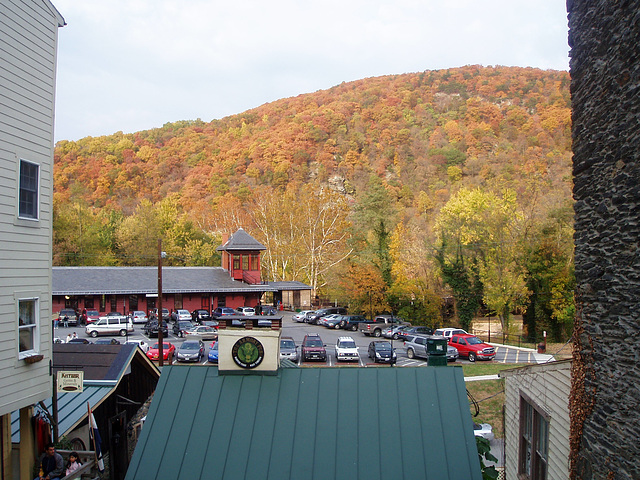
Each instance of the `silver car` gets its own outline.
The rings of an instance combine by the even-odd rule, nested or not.
[[[299,356],[297,348],[298,348],[293,338],[289,337],[282,337],[280,340],[280,360],[287,359],[297,363]]]

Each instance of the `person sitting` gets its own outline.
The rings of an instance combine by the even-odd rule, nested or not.
[[[40,457],[39,467],[40,471],[39,476],[34,480],[60,480],[64,475],[64,461],[61,455],[56,452],[53,443],[48,443],[45,447],[45,453]]]
[[[72,452],[69,454],[69,458],[66,467],[65,477],[69,475],[80,468],[82,464],[79,460],[79,456],[77,452]]]

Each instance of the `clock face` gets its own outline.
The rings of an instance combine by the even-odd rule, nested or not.
[[[235,343],[232,349],[232,356],[236,364],[243,368],[249,369],[257,367],[262,361],[264,357],[264,347],[258,340],[252,337],[243,337]]]

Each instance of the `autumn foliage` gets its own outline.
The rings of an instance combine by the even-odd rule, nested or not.
[[[571,117],[568,73],[529,68],[468,66],[459,68],[363,79],[309,94],[282,99],[230,117],[211,121],[177,121],[148,131],[58,142],[55,151],[55,204],[54,261],[58,264],[87,264],[98,261],[110,264],[144,264],[143,248],[134,246],[136,237],[164,235],[168,230],[178,258],[185,264],[219,262],[212,247],[221,234],[241,226],[260,241],[273,247],[272,266],[263,265],[269,279],[294,279],[313,284],[322,293],[338,296],[339,276],[353,274],[356,265],[371,283],[379,284],[370,269],[381,258],[374,231],[382,225],[389,236],[401,225],[411,246],[394,237],[393,250],[387,257],[395,262],[381,274],[387,289],[391,289],[388,276],[402,278],[401,285],[415,286],[418,279],[422,289],[440,293],[447,289],[432,258],[438,237],[433,227],[440,211],[460,188],[479,188],[488,192],[512,191],[527,226],[543,222],[551,212],[571,205]],[[386,213],[373,224],[367,222],[360,205],[372,184],[372,175],[385,193]],[[78,245],[70,231],[78,231],[81,223],[84,231],[105,231],[90,245]],[[162,228],[140,228],[140,222],[158,218]],[[284,266],[283,257],[295,250],[297,254]],[[179,226],[170,227],[172,214]],[[135,260],[125,250],[141,257]]]

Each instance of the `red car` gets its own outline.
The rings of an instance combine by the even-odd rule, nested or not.
[[[476,336],[469,334],[453,334],[449,340],[448,344],[454,347],[458,350],[460,357],[467,357],[470,362],[475,362],[476,359],[485,360],[491,360],[495,358],[495,348],[488,344],[483,342]]]
[[[163,342],[163,360],[167,360],[171,357],[172,360],[174,356],[176,348],[172,343],[167,342]],[[149,359],[154,360],[159,360],[159,343],[155,342],[149,349],[146,354]]]
[[[82,319],[87,323],[85,324],[91,324],[97,322],[100,316],[99,312],[96,310],[86,310],[86,318]]]

